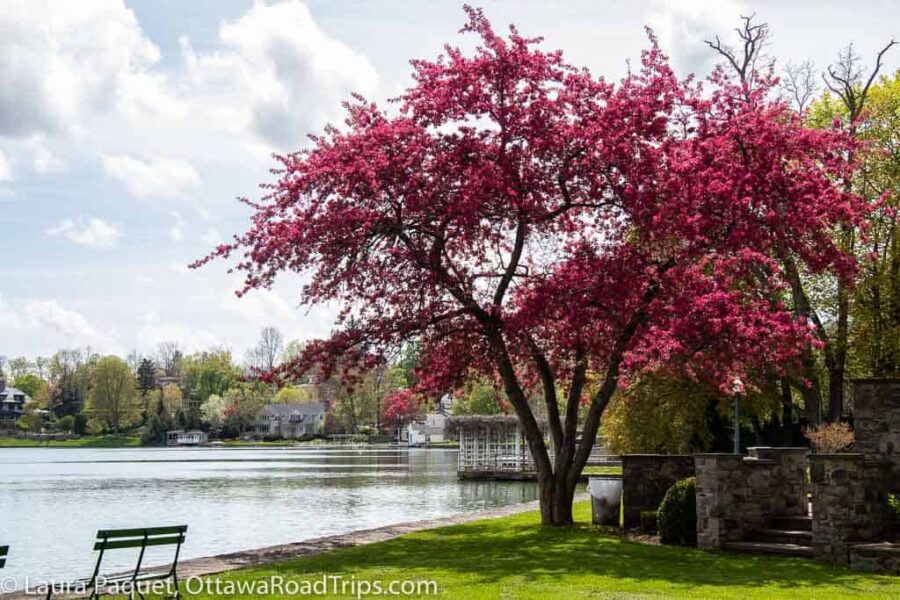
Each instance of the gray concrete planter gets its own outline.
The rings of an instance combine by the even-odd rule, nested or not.
[[[620,510],[622,498],[622,480],[621,475],[600,475],[588,477],[588,487],[592,500],[592,523],[597,525],[619,526]]]

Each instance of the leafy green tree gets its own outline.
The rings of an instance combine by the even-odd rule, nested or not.
[[[297,386],[287,385],[278,390],[273,399],[273,403],[284,404],[309,404],[321,401],[319,390],[316,386],[310,385]]]
[[[615,453],[649,453],[680,454],[707,451],[713,448],[730,448],[733,417],[733,400],[725,397],[715,388],[688,380],[651,374],[647,374],[618,392],[614,397],[602,422],[601,431],[602,438]],[[778,395],[767,389],[740,397],[741,422],[743,427],[756,429],[760,423],[771,420],[780,408]]]
[[[361,374],[344,371],[334,378],[338,385],[332,409],[336,424],[342,429],[350,433],[357,433],[364,429],[381,429],[381,419],[384,409],[384,400],[392,392],[406,387],[406,379],[404,369],[399,366],[390,367],[383,365]]]
[[[168,415],[173,418],[180,409],[181,411],[183,404],[183,394],[179,386],[172,384],[168,384],[160,388],[158,396]]]
[[[141,407],[135,379],[129,366],[123,359],[115,356],[107,356],[100,359],[93,371],[91,387],[87,407],[92,416],[115,433],[139,420]]]
[[[859,137],[869,144],[862,149],[863,167],[857,175],[855,186],[858,192],[873,200],[883,199],[883,204],[870,220],[870,229],[856,243],[861,266],[860,278],[851,298],[850,350],[853,376],[874,377],[900,377],[900,212],[900,97],[900,70],[889,77],[884,77],[870,88],[866,105],[866,118],[859,126]]]
[[[59,351],[51,357],[48,367],[50,380],[53,385],[53,396],[50,403],[56,413],[60,416],[67,414],[76,414],[84,408],[91,382],[93,369],[99,358],[89,347],[85,349],[64,349]]]
[[[223,348],[185,356],[182,361],[182,386],[184,395],[188,400],[188,405],[198,407],[212,395],[221,395],[237,381],[241,373],[239,368],[233,363],[231,353]]]
[[[226,405],[226,425],[235,430],[241,436],[253,422],[261,410],[271,399],[271,391],[267,385],[257,382],[238,383],[226,391],[224,398]]]
[[[161,392],[157,397],[151,413],[141,436],[141,443],[145,445],[160,444],[165,442],[167,431],[174,429],[174,423],[171,416],[165,406]]]
[[[493,415],[502,413],[501,400],[501,392],[487,380],[475,379],[467,383],[460,395],[454,400],[453,409],[453,415]]]
[[[8,364],[8,368],[10,375],[14,380],[30,372],[34,365],[25,357],[20,356],[10,360]]]
[[[39,376],[33,373],[22,373],[14,378],[12,382],[13,386],[21,390],[33,399],[36,399],[45,383]]]
[[[141,361],[137,369],[137,387],[143,398],[153,389],[156,387],[157,373],[157,367],[153,360],[145,357]]]
[[[226,414],[227,405],[225,399],[221,396],[216,394],[212,394],[201,404],[200,409],[201,419],[209,425],[213,429],[218,430],[224,425]]]
[[[806,405],[808,421],[818,424],[823,388],[828,392],[828,417],[833,422],[843,416],[846,381],[853,376],[853,313],[860,314],[858,300],[863,299],[863,310],[868,312],[868,324],[876,327],[875,335],[891,334],[893,315],[886,320],[881,319],[883,310],[892,312],[890,296],[884,299],[878,276],[879,267],[870,268],[870,273],[863,275],[863,286],[856,288],[842,278],[816,278],[805,276],[787,257],[783,262],[790,286],[792,302],[796,313],[805,317],[813,324],[822,347],[814,354],[810,348],[803,359],[804,371],[798,383]],[[851,147],[846,151],[850,163],[858,162],[862,167],[841,180],[843,191],[859,195],[874,207],[885,189],[876,165],[893,162],[878,157],[882,152],[896,156],[896,146],[886,148],[883,143],[896,134],[895,124],[872,119],[875,88],[886,83],[875,84],[884,56],[896,43],[892,41],[877,53],[873,68],[866,70],[860,64],[861,58],[851,44],[840,52],[836,63],[829,66],[823,76],[827,92],[812,104],[806,116],[809,124],[819,128],[842,129],[852,138],[875,143],[867,147]],[[843,225],[835,235],[836,245],[847,254],[868,255],[872,266],[879,262],[879,255],[893,246],[891,230],[896,229],[894,212],[889,206],[885,213],[888,222],[875,227],[876,235],[871,237],[859,228]],[[893,349],[870,345],[869,367],[893,370]],[[819,377],[820,365],[824,365],[824,377]],[[882,115],[891,118],[888,100],[888,111]]]

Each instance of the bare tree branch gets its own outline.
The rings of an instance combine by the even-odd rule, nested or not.
[[[788,63],[785,69],[785,75],[781,85],[789,98],[789,102],[793,104],[795,111],[799,114],[804,113],[810,101],[815,95],[818,89],[816,81],[814,64],[810,59],[798,64]]]
[[[847,109],[849,118],[851,123],[855,122],[863,111],[869,89],[883,66],[883,57],[898,42],[891,40],[877,53],[874,67],[865,79],[860,63],[860,57],[851,43],[839,52],[838,59],[836,63],[828,67],[822,77],[827,88],[840,98]]]
[[[754,87],[762,60],[766,60],[765,48],[769,46],[771,34],[768,22],[754,23],[755,14],[748,16],[741,15],[742,26],[735,29],[740,41],[738,50],[723,42],[718,35],[712,40],[706,40],[706,44],[724,58],[738,76],[741,82],[746,88],[748,92]],[[771,69],[774,63],[773,59],[768,61],[766,68]]]

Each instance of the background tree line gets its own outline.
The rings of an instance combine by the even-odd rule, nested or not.
[[[51,356],[0,358],[0,374],[32,399],[16,426],[29,432],[52,431],[80,434],[139,433],[145,443],[161,443],[167,430],[196,428],[215,431],[221,437],[232,438],[244,436],[265,404],[325,403],[329,431],[341,433],[391,433],[383,418],[386,398],[394,391],[408,386],[410,364],[382,365],[367,372],[354,374],[351,384],[347,373],[338,372],[325,379],[314,373],[275,383],[262,381],[258,377],[297,355],[305,344],[297,340],[285,344],[282,334],[274,327],[263,328],[258,343],[247,351],[244,363],[237,362],[230,351],[220,347],[187,354],[180,343],[173,341],[161,342],[153,354],[142,355],[135,351],[126,356],[101,355],[90,348],[60,350]]]

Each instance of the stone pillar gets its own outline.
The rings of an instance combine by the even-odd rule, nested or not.
[[[853,408],[855,444],[857,450],[868,458],[888,460],[892,465],[891,481],[888,489],[900,493],[900,379],[864,379],[853,381]]]
[[[812,523],[812,543],[817,559],[843,564],[849,564],[849,550],[852,543],[875,541],[886,535],[890,527],[890,517],[887,502],[887,494],[889,465],[882,461],[866,461],[864,454],[812,454],[810,458],[810,471],[813,490]]]
[[[705,549],[720,549],[726,542],[739,541],[743,538],[743,526],[738,516],[740,511],[737,505],[741,502],[747,485],[743,475],[743,460],[740,455],[732,454],[694,454],[696,481],[697,523],[697,534],[698,547]]]
[[[747,449],[751,458],[773,461],[773,466],[771,484],[772,516],[807,516],[809,509],[808,488],[806,477],[808,462],[808,449],[801,447],[752,447]]]
[[[640,512],[645,511],[656,511],[669,488],[677,481],[694,475],[694,458],[688,455],[629,454],[621,456],[622,464],[623,496],[623,527],[628,528],[640,526]]]

